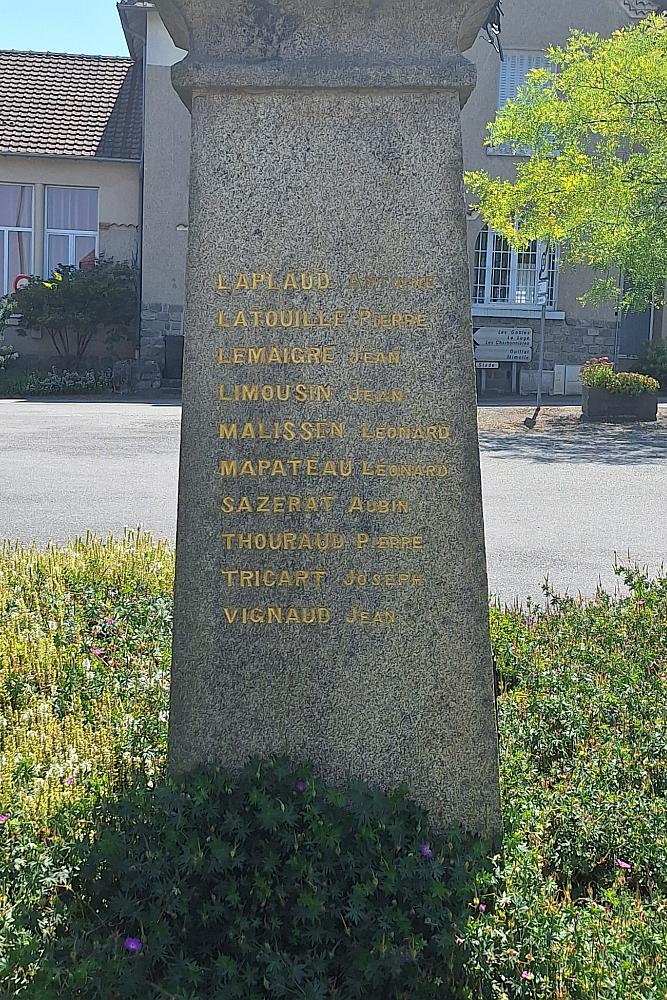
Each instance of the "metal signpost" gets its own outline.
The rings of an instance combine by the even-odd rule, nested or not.
[[[474,332],[474,337],[476,366],[483,369],[493,367],[498,369],[500,362],[512,362],[512,390],[516,391],[518,367],[519,363],[528,363],[532,360],[533,328],[499,327],[483,327]],[[486,391],[486,376],[482,374],[482,392]]]
[[[544,361],[546,316],[549,286],[549,249],[547,246],[542,254],[537,289],[537,301],[541,306],[540,343],[539,354],[536,410],[533,416],[525,419],[524,424],[530,429],[534,429],[542,404],[543,377]]]

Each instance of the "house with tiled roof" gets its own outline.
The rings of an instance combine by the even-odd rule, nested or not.
[[[141,320],[136,347],[142,360],[158,366],[166,379],[178,379],[182,362],[184,301],[190,157],[190,116],[171,85],[171,68],[187,54],[175,46],[151,0],[122,0],[117,4],[130,58],[0,52],[0,262],[0,291],[10,288],[18,272],[46,274],[56,262],[78,263],[93,251],[126,260],[134,255],[141,265]],[[572,28],[608,35],[667,5],[665,0],[504,0],[503,61],[482,36],[468,53],[478,70],[478,84],[463,112],[465,166],[511,178],[517,160],[504,149],[483,146],[486,124],[507,99],[513,98],[531,67],[544,64],[547,46],[565,43]],[[557,254],[549,258],[549,297],[546,345],[546,389],[562,391],[576,375],[580,364],[590,356],[606,354],[631,361],[648,338],[663,332],[663,313],[655,309],[640,317],[617,316],[612,309],[583,307],[579,299],[588,279],[579,272],[559,273]],[[471,212],[468,226],[474,327],[514,327],[538,329],[540,310],[536,295],[543,248],[535,244],[519,254]],[[504,362],[480,375],[480,389],[503,392],[519,388],[533,389],[536,377],[534,361],[522,367]]]
[[[11,292],[22,275],[49,275],[59,264],[79,265],[91,256],[104,255],[120,260],[136,260],[140,243],[143,73],[141,63],[131,58],[16,51],[0,51],[0,296]],[[25,334],[23,342],[14,342],[24,364],[42,365],[53,360],[51,343],[36,332]],[[90,360],[105,360],[109,350],[103,342],[91,346]],[[126,353],[134,353],[136,343],[127,344]]]
[[[143,58],[134,46],[141,37],[146,63],[143,312],[140,356],[158,362],[169,378],[178,374],[185,269],[189,156],[189,116],[171,87],[171,66],[186,55],[174,45],[152,3],[141,0],[122,0],[119,9],[133,57]],[[489,149],[483,145],[486,124],[506,100],[514,96],[531,67],[545,63],[545,51],[550,44],[564,44],[573,28],[607,35],[666,5],[657,0],[509,0],[505,0],[502,27],[504,58],[503,62],[482,35],[468,54],[478,67],[478,85],[463,111],[464,150],[467,169],[484,169],[503,177],[511,177],[517,160],[504,149]],[[549,259],[549,304],[547,317],[545,386],[550,391],[576,387],[580,363],[594,355],[617,355],[621,364],[637,354],[645,340],[663,327],[662,313],[655,310],[643,316],[617,316],[613,308],[584,307],[579,300],[588,280],[582,273],[559,272],[557,254]],[[495,327],[533,328],[536,344],[540,313],[537,297],[542,248],[536,244],[519,254],[472,213],[468,225],[474,328]],[[499,363],[497,368],[479,372],[480,389],[505,393],[513,389],[534,390],[536,377],[536,351],[530,364]]]

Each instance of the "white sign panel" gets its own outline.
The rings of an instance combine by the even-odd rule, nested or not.
[[[478,345],[491,345],[495,346],[506,345],[518,345],[532,348],[533,342],[533,328],[494,327],[486,327],[478,330],[474,333],[474,342]]]
[[[487,370],[498,369],[499,367],[499,362],[489,362],[477,361],[476,364],[477,369]]]
[[[486,344],[475,347],[475,360],[485,362],[489,361],[508,362],[530,362],[532,359],[532,347],[519,345],[505,344]]]

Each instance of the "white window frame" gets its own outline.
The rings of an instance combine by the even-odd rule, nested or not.
[[[503,52],[503,60],[500,64],[496,106],[496,112],[500,111],[509,100],[514,100],[520,88],[525,85],[526,79],[529,72],[534,69],[548,67],[549,63],[543,51],[527,51],[515,50]],[[496,146],[486,146],[488,155],[521,156],[530,156],[530,149],[513,150],[507,143]],[[513,76],[518,76],[517,67],[520,63],[524,63],[522,75],[520,80],[514,80]]]
[[[8,226],[0,225],[0,238],[3,242],[3,271],[0,275],[0,297],[11,293],[14,289],[9,286],[9,234],[14,233],[27,233],[31,235],[31,244],[29,274],[31,275],[34,271],[35,243],[35,190],[34,185],[17,182],[6,182],[2,181],[0,186],[24,187],[31,190],[31,227]]]
[[[68,261],[59,261],[63,265],[73,266],[77,265],[76,256],[76,237],[95,238],[95,256],[99,257],[99,188],[77,185],[67,185],[58,184],[45,186],[44,205],[45,234],[44,239],[44,268],[47,269],[49,258],[49,236],[68,237]],[[97,213],[98,225],[96,231],[57,229],[47,228],[48,216],[48,201],[49,191],[65,188],[70,190],[95,191],[97,199]],[[44,277],[51,277],[47,273]]]
[[[497,233],[488,225],[482,228],[475,238],[473,268],[473,315],[491,315],[496,314],[519,315],[539,312],[540,307],[537,301],[537,289],[542,255],[547,248],[547,244],[537,241],[534,290],[533,295],[534,301],[529,303],[517,303],[518,251],[510,246],[508,299],[500,301],[492,301],[491,294],[493,279],[493,263]],[[478,255],[478,244],[485,227],[488,231],[485,254],[484,285],[484,302],[474,301],[477,287]],[[555,257],[553,291],[553,301],[547,304],[547,312],[552,315],[557,313],[559,286],[559,255],[556,249]]]

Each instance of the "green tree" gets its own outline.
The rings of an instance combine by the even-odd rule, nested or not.
[[[0,323],[13,315],[20,316],[22,327],[41,331],[48,334],[58,355],[65,367],[78,370],[93,337],[97,332],[106,333],[107,343],[127,337],[136,319],[137,297],[137,269],[133,264],[98,259],[82,269],[72,266],[60,266],[48,281],[33,276],[30,282],[7,297],[0,312]]]
[[[549,68],[533,70],[515,100],[508,102],[488,128],[487,146],[507,145],[520,157],[514,181],[499,179],[482,172],[468,173],[465,180],[485,221],[519,249],[534,239],[560,245],[562,263],[574,266],[588,265],[596,272],[583,301],[594,303],[620,295],[624,308],[641,310],[653,299],[663,299],[667,265],[667,19],[654,14],[635,26],[616,31],[610,38],[574,31],[566,47],[548,50]]]

